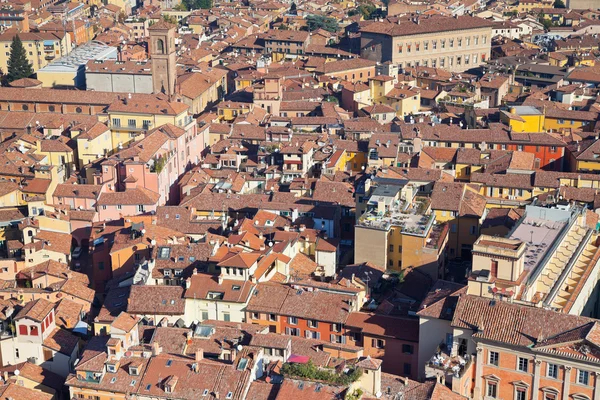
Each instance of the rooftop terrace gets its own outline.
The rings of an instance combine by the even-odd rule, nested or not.
[[[541,219],[527,217],[514,231],[510,238],[522,241],[526,243],[526,249],[524,266],[525,270],[534,271],[547,254],[550,247],[555,241],[565,226],[567,222],[557,221],[552,221]]]
[[[388,201],[389,198],[385,198],[383,203],[384,207],[379,206],[376,200],[372,196],[367,209],[358,222],[359,226],[383,230],[388,230],[393,226],[400,226],[403,234],[419,236],[426,236],[435,220],[434,214],[425,215],[421,212],[428,207],[424,206],[425,200],[417,199],[414,204],[409,203],[399,200]]]

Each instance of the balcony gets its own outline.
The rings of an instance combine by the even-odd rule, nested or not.
[[[419,213],[419,207],[415,207],[409,208],[407,203],[402,201],[396,201],[396,203],[391,205],[384,211],[379,211],[377,207],[368,207],[364,214],[359,218],[358,225],[371,228],[383,230],[388,230],[393,226],[400,227],[402,234],[425,237],[435,221],[434,214],[426,215]]]
[[[109,128],[116,130],[135,132],[140,132],[149,130],[152,124],[147,124],[145,123],[140,126],[136,123],[132,123],[122,124],[119,119],[113,119],[109,121]]]
[[[430,358],[425,367],[425,374],[426,378],[435,378],[449,382],[454,378],[459,379],[469,370],[475,359],[475,355],[468,354],[464,354],[464,356],[448,354],[446,345],[443,342],[440,346],[440,350]]]
[[[149,126],[147,125],[138,126],[137,124],[128,124],[125,126],[119,126],[118,128],[123,130],[127,130],[132,132],[136,132],[147,131],[149,128]]]
[[[430,235],[426,242],[425,248],[433,250],[438,250],[442,248],[447,238],[449,231],[450,226],[446,223],[437,225],[435,223],[432,227]]]

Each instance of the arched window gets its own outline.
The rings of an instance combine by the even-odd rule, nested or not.
[[[161,39],[159,39],[156,41],[157,47],[156,51],[159,53],[164,53],[164,41]]]

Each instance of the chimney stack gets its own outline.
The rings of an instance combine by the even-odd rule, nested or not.
[[[154,356],[158,356],[161,352],[162,350],[158,342],[154,342],[152,345],[152,355]]]
[[[204,353],[203,349],[197,349],[195,353],[195,361],[198,362],[202,361],[204,358]]]

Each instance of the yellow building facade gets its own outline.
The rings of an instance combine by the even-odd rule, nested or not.
[[[500,115],[501,122],[511,127],[513,132],[545,132],[545,114],[533,107],[525,106],[523,107],[511,107],[508,112],[501,112]]]
[[[170,112],[166,113],[162,112],[167,104],[166,100],[159,108],[148,107],[148,112],[144,112],[142,108],[127,110],[111,110],[110,106],[108,112],[111,135],[112,150],[115,151],[120,147],[124,147],[129,143],[140,140],[144,137],[143,133],[166,124],[171,124],[183,129],[192,122],[192,118],[188,114],[188,106],[181,103],[168,103],[169,106],[174,105],[178,105],[179,112]],[[152,98],[152,95],[143,95]],[[143,101],[142,97],[139,101]],[[150,112],[151,110],[156,112]]]
[[[52,33],[21,32],[19,35],[25,49],[27,58],[31,64],[34,72],[44,67],[54,60],[59,58],[70,52],[72,48],[70,35],[66,34],[59,35]],[[14,37],[14,33],[6,32],[0,36],[0,46],[3,50],[0,53],[0,68],[3,72],[8,70],[8,61],[10,57],[10,48]]]

